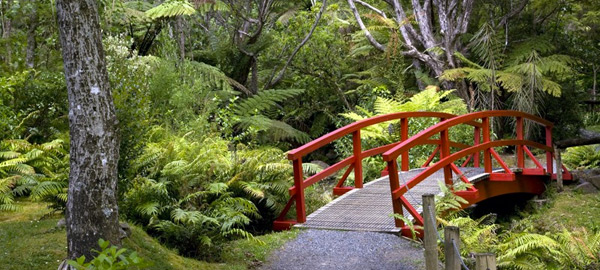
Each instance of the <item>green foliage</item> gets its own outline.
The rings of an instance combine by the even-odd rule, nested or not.
[[[234,151],[230,151],[226,141],[213,137],[208,137],[199,142],[188,139],[191,134],[181,137],[175,136],[160,128],[155,128],[152,133],[151,140],[135,163],[133,180],[125,193],[121,209],[129,218],[144,224],[167,244],[178,247],[181,253],[191,256],[211,255],[225,240],[239,238],[256,239],[247,229],[252,224],[261,224],[266,227],[282,209],[287,199],[287,190],[292,182],[291,165],[285,160],[281,150],[270,148],[249,149],[242,145],[236,145]]]
[[[69,156],[62,140],[57,140],[39,145],[30,143],[23,140],[6,140],[0,142],[0,211],[15,211],[19,209],[15,203],[15,197],[30,196],[33,200],[51,202],[50,207],[56,210],[63,210],[67,200],[68,172]]]
[[[193,15],[196,11],[192,5],[186,0],[168,0],[153,8],[146,11],[145,15],[154,20],[162,18],[166,18],[179,16],[184,15]]]
[[[258,132],[257,137],[265,136],[272,140],[279,141],[283,139],[292,139],[300,143],[306,143],[311,139],[307,134],[296,129],[282,121],[271,119],[263,114],[274,108],[279,104],[276,103],[293,98],[304,92],[302,89],[285,89],[283,90],[268,90],[262,91],[253,96],[233,104],[233,113],[232,117],[237,120],[238,125],[245,129],[250,129],[254,132]]]
[[[68,264],[78,270],[115,270],[138,269],[146,269],[150,264],[145,262],[142,258],[138,257],[137,252],[132,252],[127,255],[128,250],[125,248],[119,248],[113,245],[109,247],[110,243],[102,239],[98,239],[98,244],[102,250],[98,251],[95,251],[98,255],[88,262],[87,263],[84,255],[74,260],[69,260]]]
[[[600,153],[598,152],[598,148],[600,145],[588,145],[586,146],[579,146],[567,148],[565,153],[562,156],[564,164],[569,168],[576,169],[585,169],[596,168],[600,166]]]
[[[471,253],[491,252],[496,254],[499,269],[513,269],[517,270],[534,269],[592,269],[599,261],[598,254],[600,254],[600,232],[590,232],[586,229],[581,227],[575,227],[569,230],[563,227],[562,222],[551,224],[553,231],[532,232],[537,225],[535,220],[529,218],[514,222],[508,227],[496,223],[496,214],[485,215],[477,219],[473,219],[457,206],[467,201],[453,194],[448,188],[444,186],[442,196],[436,196],[437,220],[442,226],[459,226],[461,234],[461,254],[468,264],[473,263],[467,259]],[[443,235],[443,228],[439,233]]]
[[[374,103],[374,113],[368,110],[359,106],[356,107],[356,112],[351,112],[340,114],[344,117],[353,121],[359,121],[374,116],[399,112],[422,111],[431,111],[444,112],[454,114],[461,114],[466,113],[466,105],[461,99],[451,96],[452,91],[438,91],[437,86],[429,86],[428,88],[414,95],[407,100],[403,99],[394,99],[378,97]],[[361,136],[365,150],[400,141],[400,126],[399,119],[370,126],[361,130]],[[417,167],[423,164],[432,152],[434,147],[428,145],[426,146],[418,146],[409,152],[409,158],[411,167]],[[437,123],[439,119],[421,118],[409,119],[409,136],[413,136],[422,130]],[[459,142],[467,143],[470,138],[471,130],[462,125],[451,129],[450,139]],[[336,144],[337,151],[343,156],[350,156],[352,150],[350,141],[341,139],[341,143]],[[370,175],[366,177],[376,177],[376,175]]]

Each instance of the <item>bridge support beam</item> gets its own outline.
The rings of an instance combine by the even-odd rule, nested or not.
[[[490,126],[489,118],[485,116],[482,120],[483,143],[486,143],[490,142]],[[483,160],[484,158],[484,168],[486,173],[491,173],[492,171],[491,155],[491,151],[489,149],[485,149],[483,155],[484,155]]]
[[[449,138],[448,131],[446,128],[445,130],[441,131],[440,134],[440,160],[441,160],[449,156],[450,154]],[[451,185],[453,184],[452,173],[451,165],[447,165],[443,167],[444,175],[444,180],[446,185]]]
[[[302,223],[306,222],[306,215],[305,202],[303,182],[304,182],[303,176],[302,161],[301,159],[293,159],[294,183],[295,188],[296,186],[296,192],[295,197],[296,201],[295,204],[296,208],[297,222]]]
[[[362,188],[363,186],[362,163],[362,152],[361,139],[360,130],[359,130],[352,132],[353,145],[354,163],[355,185],[356,188]]]
[[[522,145],[518,145],[516,146],[517,162],[517,167],[521,169],[525,168],[524,157],[524,150]],[[523,132],[523,118],[521,117],[517,117],[516,120],[516,136],[518,140],[522,140],[524,139]]]
[[[406,118],[401,118],[401,140],[404,141],[408,140],[409,136],[408,131],[408,119]],[[408,151],[401,153],[401,170],[404,171],[408,171],[409,169],[409,153]]]

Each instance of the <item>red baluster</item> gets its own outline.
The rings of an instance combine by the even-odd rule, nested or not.
[[[355,185],[356,188],[361,188],[363,187],[362,164],[362,152],[360,130],[358,130],[353,132],[353,145],[354,163]]]
[[[304,181],[303,177],[302,162],[301,158],[299,158],[294,160],[293,161],[294,181],[294,185],[296,188],[296,195],[295,193],[296,201],[296,208],[297,222],[302,223],[306,222],[306,215],[305,202],[303,182]]]

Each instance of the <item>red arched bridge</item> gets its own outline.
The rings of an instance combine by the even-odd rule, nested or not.
[[[377,116],[350,124],[325,135],[289,152],[287,158],[293,161],[294,186],[289,189],[291,197],[281,214],[274,223],[274,230],[287,229],[294,225],[301,227],[349,230],[399,232],[410,236],[410,230],[402,220],[391,217],[392,213],[402,215],[412,220],[415,225],[423,225],[421,195],[427,193],[440,193],[439,181],[453,188],[458,182],[471,183],[467,189],[452,191],[467,200],[465,207],[489,198],[512,193],[542,194],[546,182],[556,177],[552,139],[553,123],[536,116],[516,111],[483,111],[458,116],[439,112],[402,112]],[[351,133],[353,144],[353,155],[305,179],[302,168],[302,158],[322,147]],[[333,189],[333,193],[341,196],[306,217],[305,192],[306,188],[345,168],[345,172]],[[400,123],[400,141],[366,150],[361,145],[361,129],[389,121]],[[491,140],[490,131],[490,117],[508,117],[514,119],[516,134],[515,139]],[[381,154],[387,165],[380,178],[363,185],[362,159]],[[409,164],[410,150],[419,145],[434,145],[435,149],[421,167],[410,169]],[[469,145],[451,141],[448,136],[452,128],[463,125],[473,127],[473,144]],[[524,121],[541,125],[545,130],[545,144],[524,139]],[[416,118],[436,118],[439,122],[409,137],[409,120]],[[516,149],[516,164],[511,168],[493,148],[510,146]],[[546,153],[544,166],[529,149],[537,148]],[[287,220],[286,215],[295,203],[296,220]],[[352,171],[354,172],[354,186],[343,186]],[[563,167],[561,171],[565,180],[572,180],[571,174]],[[439,155],[435,162],[431,162]]]

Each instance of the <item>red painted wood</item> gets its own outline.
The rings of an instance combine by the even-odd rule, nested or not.
[[[508,111],[491,111],[477,112],[450,118],[426,129],[413,136],[406,141],[389,150],[383,154],[384,161],[395,159],[403,152],[417,145],[422,141],[429,138],[445,129],[461,124],[464,124],[471,121],[488,117],[515,117],[520,116],[541,124],[552,127],[552,123],[546,120],[536,116],[517,111]],[[486,127],[483,123],[480,126]],[[489,130],[489,125],[487,127]]]
[[[283,210],[280,214],[276,219],[276,220],[280,221],[284,221],[286,216],[295,200],[295,198],[293,195],[288,201],[285,206]]]
[[[306,213],[304,197],[304,189],[330,175],[349,165],[334,193],[344,193],[354,188],[341,186],[350,172],[354,169],[356,181],[356,187],[362,187],[362,158],[383,153],[383,158],[388,164],[390,187],[393,204],[394,212],[401,215],[403,210],[403,205],[418,222],[420,216],[402,195],[434,172],[443,168],[446,182],[451,184],[452,170],[461,175],[460,171],[453,162],[468,155],[474,160],[474,166],[479,167],[479,153],[484,150],[484,165],[487,172],[491,172],[491,156],[497,159],[500,165],[509,173],[491,174],[489,180],[513,180],[518,177],[511,173],[509,168],[492,147],[512,145],[517,145],[518,166],[523,169],[523,175],[530,173],[539,173],[541,165],[533,156],[526,145],[546,150],[547,166],[551,172],[553,150],[551,140],[552,123],[533,115],[515,111],[487,111],[458,116],[443,113],[425,112],[416,112],[398,113],[374,117],[354,123],[327,134],[303,146],[288,152],[288,158],[293,160],[294,174],[294,187],[290,188],[291,198],[282,214],[278,218],[274,227],[288,227],[293,225],[295,221],[284,220],[292,202],[296,202],[297,222],[302,223],[306,221]],[[347,158],[304,180],[302,174],[302,162],[301,157],[349,133],[353,133],[353,156]],[[437,145],[436,150],[440,152],[440,161],[423,171],[404,185],[400,186],[398,176],[398,166],[396,159],[401,155],[401,170],[408,170],[408,152],[413,146],[431,144]],[[402,141],[367,150],[363,152],[360,139],[360,129],[375,124],[400,118]],[[517,117],[517,140],[491,141],[490,134],[489,117]],[[528,119],[546,126],[546,145],[541,144],[523,139],[523,119]],[[470,146],[450,141],[448,134],[449,128],[460,124],[466,124],[474,126],[474,145]],[[408,138],[408,119],[412,117],[436,117],[441,118],[441,122],[422,131],[412,137]],[[474,201],[491,194],[489,190],[482,192],[473,186],[469,190],[456,192],[470,201]],[[538,170],[524,168],[524,156],[523,152],[527,153],[538,166]],[[396,220],[396,226],[401,227],[404,234],[405,225],[400,220]],[[462,149],[450,155],[450,147]],[[440,133],[440,139],[436,140],[431,138],[435,133]],[[499,191],[493,191],[494,194],[506,191],[507,187],[503,186]],[[534,184],[528,190],[535,191],[540,188]],[[505,183],[513,183],[518,181],[502,182],[508,186],[515,187]],[[461,181],[468,182],[462,175]],[[479,181],[492,183],[493,181]],[[431,162],[431,156],[427,163]],[[481,123],[477,122],[481,118]]]
[[[354,189],[354,187],[348,186],[350,187],[346,186],[348,187],[334,187],[333,190],[333,194],[337,196],[340,196]]]
[[[483,119],[482,117],[483,133],[483,142],[484,144],[490,142],[490,134],[489,119],[488,117],[484,117]],[[491,158],[489,148],[485,148],[487,149],[484,149],[484,158],[483,156],[484,162],[484,169],[486,173],[491,173],[492,169]]]
[[[391,191],[395,190],[399,188],[399,183],[398,170],[397,165],[395,160],[393,161],[388,162],[389,177],[390,189]],[[395,212],[393,213],[403,216],[403,212],[401,200],[400,202],[397,197],[392,199],[393,211]],[[399,219],[395,219],[395,223],[396,227],[400,227],[404,226],[404,222],[403,221]],[[392,192],[392,196],[393,198],[393,193]]]
[[[303,182],[303,176],[302,161],[299,157],[299,159],[293,160],[294,180],[294,186],[297,187],[295,196],[296,202],[296,206],[297,222],[302,223],[306,222],[306,215],[305,202]]]
[[[489,178],[490,181],[514,181],[516,178],[514,173],[490,173]]]
[[[525,140],[500,140],[479,144],[479,145],[470,147],[457,152],[439,161],[426,169],[402,186],[396,189],[393,189],[393,199],[403,195],[407,190],[412,188],[429,176],[449,164],[458,159],[478,151],[481,151],[487,148],[504,146],[515,145],[527,145],[548,151],[553,149],[536,142]],[[393,174],[390,170],[390,176]],[[394,162],[387,162],[390,164]]]
[[[450,155],[449,139],[448,130],[446,129],[447,130],[442,130],[440,133],[440,160],[442,160]],[[451,168],[449,163],[448,165],[447,165],[443,167],[444,175],[444,180],[446,185],[451,185],[453,184],[452,173]]]
[[[502,159],[499,155],[494,149],[490,148],[490,152],[492,155],[497,161],[504,170],[505,173],[511,174],[512,172],[505,162]]]
[[[353,156],[345,159],[337,163],[310,177],[303,181],[302,182],[302,189],[306,188],[315,183],[319,181],[349,165],[353,163]],[[289,188],[289,194],[293,196],[297,193],[298,185],[295,183],[293,187]],[[296,169],[294,166],[294,178],[296,181]],[[300,167],[300,173],[302,173],[302,169]]]
[[[425,167],[429,166],[429,165],[433,159],[434,159],[436,154],[439,152],[440,146],[438,145],[434,150],[433,152],[429,157],[425,163],[421,166],[422,168]]]
[[[273,222],[273,230],[276,231],[282,231],[291,229],[294,225],[298,223],[297,221],[293,220],[277,220]]]
[[[409,138],[408,133],[408,119],[406,118],[402,118],[401,121],[401,141],[405,141]],[[409,169],[409,151],[407,150],[400,155],[402,155],[401,162],[401,170],[404,171],[408,171]]]
[[[452,114],[437,112],[400,112],[390,114],[377,116],[359,121],[348,125],[331,132],[316,139],[300,147],[288,152],[288,159],[293,160],[304,156],[342,137],[362,128],[383,122],[405,118],[451,118],[457,116]],[[467,121],[464,123],[473,126],[481,126],[481,123],[474,121]]]
[[[462,181],[466,183],[470,183],[470,181],[468,179],[458,167],[453,163],[450,164],[450,165],[452,169],[459,177]]]
[[[546,172],[544,168],[523,168],[522,170],[522,174],[525,175],[546,175]]]
[[[473,157],[473,155],[469,155],[467,159],[461,164],[461,167],[466,167]]]
[[[412,216],[416,219],[414,223],[417,225],[423,226],[424,224],[423,218],[422,217],[418,212],[408,201],[404,196],[401,196],[399,199],[402,204]]]
[[[479,196],[479,191],[475,189],[475,190],[456,191],[453,193],[459,196],[468,200],[471,199],[477,199]]]
[[[479,127],[474,127],[474,145],[476,145],[480,144],[481,130]],[[474,167],[480,167],[480,154],[481,153],[477,152],[473,154],[474,162]]]
[[[527,154],[537,167],[543,170],[545,170],[541,163],[537,160],[537,159],[525,145],[523,145],[522,148],[525,152]]]
[[[354,163],[352,164],[350,164],[344,174],[340,179],[336,185],[335,187],[338,188],[343,186],[343,184],[349,175],[351,171],[352,171],[354,167]]]
[[[358,188],[362,188],[363,186],[362,163],[362,150],[361,141],[360,130],[355,130],[352,135],[353,141],[354,167],[355,181],[355,187]]]
[[[479,181],[474,184],[479,191],[479,197],[474,199],[470,198],[464,198],[469,202],[462,207],[465,207],[477,203],[486,199],[502,195],[514,193],[527,193],[539,195],[545,190],[544,180],[547,179],[547,176],[540,176],[516,174],[517,179],[514,181],[506,182],[484,181]]]
[[[524,139],[523,134],[523,118],[521,117],[517,117],[516,120],[516,137],[519,141]],[[525,167],[524,162],[524,157],[523,148],[521,147],[517,147],[517,167],[522,169]]]

